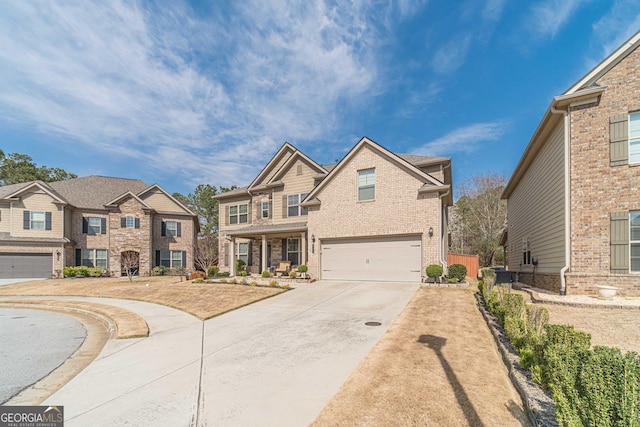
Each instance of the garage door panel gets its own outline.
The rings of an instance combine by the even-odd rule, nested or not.
[[[322,278],[329,280],[358,280],[419,282],[421,278],[421,243],[419,235],[409,237],[398,237],[382,239],[347,239],[322,243]]]
[[[0,278],[48,278],[52,276],[52,254],[32,253],[0,253]]]

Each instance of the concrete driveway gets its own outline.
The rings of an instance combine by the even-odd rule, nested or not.
[[[214,426],[306,426],[312,421],[399,314],[418,288],[418,284],[394,283],[319,282],[301,285],[297,289],[203,322],[182,312],[166,307],[132,301],[95,299],[99,302],[113,304],[137,312],[147,320],[151,332],[148,338],[108,342],[100,356],[87,368],[42,404],[65,405],[65,425]],[[366,326],[369,321],[380,322],[381,326]]]

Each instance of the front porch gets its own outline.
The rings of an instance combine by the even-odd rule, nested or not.
[[[308,241],[306,223],[249,227],[228,233],[226,237],[228,252],[223,254],[232,276],[237,274],[236,269],[236,260],[241,260],[245,265],[245,269],[248,274],[260,275],[264,270],[275,274],[283,262],[287,260],[290,264],[289,269],[295,269],[300,265],[307,264],[308,254]]]

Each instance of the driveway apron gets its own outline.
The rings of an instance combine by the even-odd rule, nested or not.
[[[314,284],[302,285],[295,290],[207,321],[205,331],[202,389],[199,418],[203,425],[238,426],[305,426],[311,423],[403,309],[418,288],[418,284],[375,282],[319,282]],[[366,326],[365,322],[380,322],[381,326]]]
[[[293,290],[203,322],[183,312],[163,306],[133,301],[84,298],[79,299],[111,304],[136,312],[145,318],[151,331],[148,338],[109,341],[97,359],[61,389],[41,404],[65,406],[65,425],[206,426],[305,426],[310,424],[400,313],[418,288],[418,284],[375,282],[317,282],[300,285]],[[366,326],[365,322],[379,322],[381,326]]]

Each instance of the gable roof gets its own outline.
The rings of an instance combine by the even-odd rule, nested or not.
[[[327,170],[297,149],[287,160],[280,168],[270,180],[268,184],[274,183],[280,179],[295,162],[296,160],[301,159],[305,160],[313,168],[319,173],[326,174]]]
[[[152,191],[156,190],[162,193],[181,208],[189,214],[195,216],[195,215],[192,211],[157,184],[153,184],[153,185],[147,188],[141,192],[136,195],[141,198],[146,194]]]
[[[137,194],[148,188],[147,184],[139,180],[99,176],[90,176],[49,183],[49,185],[66,199],[72,205],[78,208],[89,209],[104,209],[104,206],[122,194],[129,192]]]
[[[553,98],[538,126],[534,132],[511,176],[502,194],[502,199],[508,199],[546,141],[545,137],[562,118],[561,113],[573,105],[579,105],[597,101],[598,97],[607,89],[595,83],[609,71],[617,65],[636,49],[640,44],[640,30],[617,49],[562,94]]]
[[[120,204],[127,200],[127,199],[132,198],[139,202],[142,206],[144,210],[152,210],[152,208],[139,197],[135,194],[130,191],[126,191],[128,192],[122,194],[118,196],[114,199],[106,203],[105,202],[105,207],[116,207]]]
[[[277,165],[281,160],[288,155],[292,155],[297,149],[287,142],[286,141],[283,145],[256,177],[248,187],[247,190],[249,191],[255,186],[259,184],[267,178],[268,173],[274,170]]]
[[[347,154],[340,162],[333,167],[329,173],[307,196],[304,203],[316,204],[317,202],[313,200],[318,192],[328,184],[342,169],[364,146],[368,146],[381,156],[397,164],[408,172],[419,177],[427,184],[420,189],[423,191],[428,188],[440,191],[445,191],[450,190],[450,185],[446,185],[430,175],[424,172],[401,156],[393,153],[367,137],[365,135]],[[417,156],[422,158],[426,156]]]
[[[11,199],[15,197],[19,197],[19,195],[35,187],[36,187],[43,191],[53,198],[55,201],[54,203],[68,204],[68,201],[66,200],[46,183],[42,181],[38,180],[37,181],[33,181],[0,187],[0,199]]]

